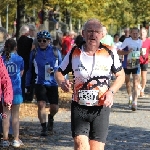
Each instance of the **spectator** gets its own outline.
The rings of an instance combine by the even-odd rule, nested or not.
[[[130,28],[125,28],[124,31],[124,35],[121,36],[119,40],[121,42],[122,42],[126,39],[124,38],[129,38],[130,36]]]
[[[2,102],[3,104],[3,110],[1,110],[2,114],[2,118],[3,134],[3,139],[2,144],[1,142],[2,147],[8,147],[9,145],[8,139],[9,123],[10,119],[9,114],[8,112],[10,111],[12,103],[13,97],[13,92],[11,80],[9,76],[8,72],[5,66],[1,57],[0,58],[0,85],[1,83],[0,89],[0,93],[1,97],[3,95],[4,98]]]
[[[16,53],[17,45],[16,41],[12,39],[8,39],[5,43],[4,51],[3,60],[6,66],[8,72],[11,79],[13,90],[13,96],[12,107],[11,111],[3,107],[3,111],[7,114],[7,119],[4,120],[3,127],[3,139],[7,139],[8,137],[8,131],[10,116],[12,116],[12,124],[14,135],[14,139],[12,143],[12,146],[15,147],[19,147],[24,144],[22,142],[19,138],[19,109],[20,105],[23,101],[22,95],[21,84],[21,77],[23,73],[24,62],[22,57],[21,57]],[[8,147],[10,143],[8,142],[10,141],[3,141],[3,145],[4,147]]]
[[[6,29],[2,27],[0,27],[0,56],[3,52],[4,44],[7,38],[7,34],[8,36]]]
[[[35,25],[31,24],[28,24],[29,28],[29,36],[28,37],[33,39],[33,41],[36,35],[36,29]]]
[[[65,32],[63,36],[62,43],[62,56],[63,60],[64,58],[69,51],[71,50],[72,46],[71,44],[72,40],[71,36],[70,36],[69,32]]]
[[[2,55],[4,52],[4,48],[5,42],[8,37],[7,34],[8,36],[6,29],[2,27],[0,27],[0,54]],[[13,131],[12,132],[11,118],[10,119],[10,124],[9,133],[9,137],[12,137]],[[3,128],[2,130],[2,118],[0,118],[0,133],[2,137]],[[0,99],[0,113],[3,113],[3,109],[2,104],[3,99]]]
[[[32,46],[33,39],[28,37],[29,35],[29,26],[25,25],[23,25],[20,29],[20,35],[21,35],[17,42],[17,51],[18,55],[19,55],[23,58],[24,62],[24,73],[22,77],[22,84],[21,82],[22,87],[22,91],[23,101],[28,100],[27,98],[27,94],[25,94],[25,79],[26,73],[29,67],[29,61],[30,53]]]

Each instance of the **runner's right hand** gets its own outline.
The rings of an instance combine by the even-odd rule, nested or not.
[[[132,49],[131,47],[128,51],[128,54],[134,50]]]
[[[69,92],[72,84],[73,83],[68,80],[63,80],[65,81],[62,81],[60,85],[61,89],[65,92]]]

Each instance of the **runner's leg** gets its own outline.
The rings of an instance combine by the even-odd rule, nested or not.
[[[19,141],[19,109],[20,105],[12,105],[12,124],[14,136],[14,140]]]

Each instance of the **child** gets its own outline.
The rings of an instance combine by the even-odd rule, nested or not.
[[[15,147],[19,147],[23,144],[21,140],[19,138],[19,108],[21,103],[23,102],[21,84],[21,77],[23,73],[24,63],[23,58],[19,56],[16,52],[17,46],[17,44],[14,39],[7,39],[5,43],[3,59],[8,72],[12,82],[13,92],[13,96],[12,107],[11,111],[7,109],[3,105],[3,113],[4,113],[8,116],[3,119],[3,147],[7,147],[11,144],[10,143],[8,140],[9,121],[11,115],[12,117],[12,126],[14,134],[14,141],[12,142],[12,146]]]

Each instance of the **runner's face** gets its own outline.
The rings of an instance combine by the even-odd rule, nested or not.
[[[125,35],[127,38],[130,34],[130,31],[128,30],[124,30]]]
[[[40,48],[44,49],[48,46],[49,42],[49,40],[47,39],[40,38],[42,39],[38,39],[38,43],[40,47]]]
[[[107,31],[106,27],[101,28],[103,29],[103,37],[105,37],[107,33]]]
[[[97,48],[99,47],[99,44],[102,37],[102,27],[99,22],[95,21],[90,21],[92,22],[89,22],[86,26],[85,30],[83,32],[83,36],[86,42],[87,46],[93,47],[93,46]]]
[[[141,37],[142,39],[147,37],[147,31],[145,30],[141,30]]]
[[[119,42],[119,36],[116,35],[114,38],[114,42]]]
[[[137,40],[139,36],[139,34],[138,30],[134,29],[131,31],[131,36],[133,40]]]

